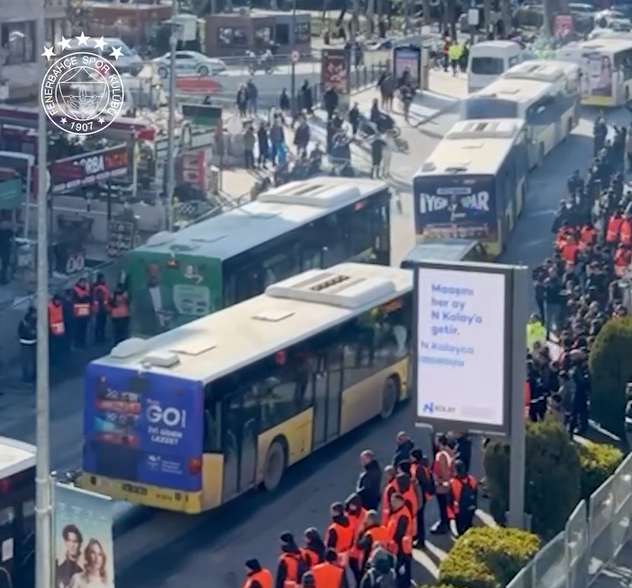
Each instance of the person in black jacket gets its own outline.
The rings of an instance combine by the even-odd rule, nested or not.
[[[470,472],[471,457],[472,449],[472,442],[467,432],[456,432],[455,434],[454,459],[462,461],[466,470],[466,474]]]
[[[392,463],[396,467],[403,461],[410,461],[410,453],[414,447],[414,443],[410,439],[405,431],[401,431],[397,434],[396,441],[396,448]]]
[[[359,476],[356,486],[356,492],[360,497],[364,509],[371,510],[378,510],[381,499],[381,484],[382,472],[373,452],[369,450],[361,452],[360,459],[361,464],[365,470]]]

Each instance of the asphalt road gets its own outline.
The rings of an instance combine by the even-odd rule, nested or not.
[[[288,529],[299,536],[307,526],[326,527],[328,506],[331,502],[344,499],[353,489],[359,468],[358,455],[364,448],[373,448],[382,463],[390,461],[396,433],[403,429],[409,430],[425,450],[429,448],[429,434],[412,430],[412,412],[405,408],[386,422],[371,425],[339,441],[335,446],[316,455],[290,472],[282,489],[274,495],[261,494],[246,496],[217,513],[194,518],[155,512],[144,523],[117,539],[115,548],[118,588],[207,587],[210,581],[216,588],[237,588],[242,579],[243,563],[248,557],[258,557],[263,564],[272,566],[276,560],[278,535]],[[563,197],[566,177],[576,168],[584,168],[591,151],[591,121],[586,119],[564,146],[558,147],[541,168],[533,173],[526,208],[501,261],[535,265],[550,253],[550,226],[559,200]],[[412,198],[409,189],[410,178],[457,118],[456,114],[445,114],[419,129],[405,128],[403,132],[411,147],[409,155],[395,155],[393,161],[394,186],[402,198],[403,214],[393,210],[393,248],[400,259],[413,244]],[[68,469],[80,466],[82,426],[82,381],[78,377],[51,388],[51,455],[53,469]],[[0,401],[0,433],[34,443],[35,413],[32,391],[3,386]],[[449,539],[443,538],[432,542],[431,557],[417,552],[418,567],[414,574],[419,583],[430,582],[443,552],[449,548]],[[613,117],[618,123],[629,122],[628,113],[618,113]],[[437,519],[433,506],[426,516],[430,525]],[[480,459],[474,459],[474,474],[480,473]],[[476,447],[473,456],[480,455]]]

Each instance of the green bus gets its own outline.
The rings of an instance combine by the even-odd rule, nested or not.
[[[304,181],[290,183],[260,195],[257,200],[174,233],[162,232],[151,237],[146,244],[128,253],[122,262],[131,301],[132,334],[143,337],[153,336],[258,295],[269,285],[310,269],[330,267],[348,260],[390,265],[390,190],[387,184],[377,180],[318,177]]]

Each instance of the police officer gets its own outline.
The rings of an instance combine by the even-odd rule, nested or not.
[[[273,588],[273,578],[271,573],[269,570],[262,567],[257,559],[251,559],[245,562],[246,572],[247,579],[242,588]]]
[[[33,307],[29,307],[24,317],[20,322],[18,328],[18,334],[20,342],[21,354],[22,380],[25,382],[34,382],[36,375],[36,356],[37,336],[36,309]]]
[[[103,273],[99,273],[93,286],[92,291],[92,302],[93,306],[92,310],[95,317],[95,344],[101,344],[105,343],[105,333],[109,307],[110,295]]]
[[[75,344],[77,348],[85,348],[87,343],[87,328],[91,311],[91,297],[86,278],[80,278],[73,289],[72,296],[74,327]]]

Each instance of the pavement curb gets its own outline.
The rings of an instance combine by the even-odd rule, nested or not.
[[[438,118],[450,112],[460,105],[461,99],[454,99],[454,102],[436,111],[432,114],[426,117],[420,117],[418,122],[414,125],[414,128],[418,128],[433,121]]]

